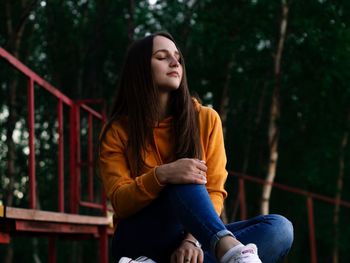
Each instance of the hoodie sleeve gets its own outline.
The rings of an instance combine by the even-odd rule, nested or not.
[[[132,176],[128,163],[126,151],[126,143],[127,139],[125,133],[122,132],[121,127],[112,125],[110,129],[106,133],[105,137],[101,144],[99,159],[99,166],[101,178],[107,195],[114,209],[116,219],[120,219],[129,217],[148,205],[158,196],[163,187],[159,182],[155,174],[155,168],[150,169],[147,173],[142,174],[138,176]]]
[[[203,121],[201,123],[203,134],[205,144],[204,150],[205,150],[204,154],[208,170],[207,171],[207,182],[206,187],[214,207],[218,215],[220,215],[222,211],[224,204],[224,200],[227,196],[227,193],[224,188],[224,185],[227,178],[226,163],[227,162],[224,144],[224,140],[223,136],[222,125],[220,118],[217,112],[212,109],[205,107],[206,117],[203,117]]]

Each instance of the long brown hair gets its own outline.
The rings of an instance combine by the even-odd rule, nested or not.
[[[118,91],[109,119],[102,132],[100,139],[100,145],[105,137],[106,133],[113,123],[123,117],[127,117],[128,133],[128,148],[131,152],[132,161],[130,163],[132,172],[136,177],[145,165],[144,158],[148,146],[154,144],[153,131],[155,125],[159,120],[158,110],[159,96],[158,88],[154,82],[151,69],[151,60],[153,49],[153,39],[157,36],[162,36],[167,38],[174,42],[180,53],[180,59],[183,69],[183,77],[178,89],[172,91],[170,103],[175,135],[175,158],[196,158],[200,159],[202,155],[199,136],[198,112],[196,109],[188,89],[184,60],[181,53],[172,36],[166,32],[157,32],[134,42],[127,51],[119,83]]]

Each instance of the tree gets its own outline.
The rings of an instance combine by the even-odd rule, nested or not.
[[[285,0],[282,0],[282,16],[280,24],[280,33],[278,43],[276,47],[276,52],[274,56],[274,70],[275,84],[272,97],[270,113],[269,131],[268,132],[269,149],[270,153],[268,167],[268,173],[266,177],[266,183],[263,188],[262,198],[261,205],[261,214],[269,214],[269,203],[272,187],[271,183],[273,183],[276,176],[276,172],[278,157],[278,151],[279,133],[278,120],[280,117],[280,88],[281,66],[283,50],[286,36],[288,17],[289,6]]]

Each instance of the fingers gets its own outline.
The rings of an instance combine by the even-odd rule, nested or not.
[[[173,252],[170,262],[173,263],[203,263],[204,258],[202,249],[196,247],[192,244],[185,242],[184,241],[180,247]]]
[[[184,263],[192,263],[192,261],[194,257],[192,255],[188,254],[184,256]]]
[[[206,164],[204,160],[194,159],[195,160],[195,164],[196,168],[197,168],[202,171],[206,173],[207,172],[207,168]]]
[[[190,262],[191,263],[203,263],[204,259],[203,251],[200,249],[196,249],[195,253],[193,254],[191,259]]]
[[[156,174],[160,180],[166,178],[166,183],[173,184],[202,184],[202,185],[207,183],[207,174],[206,176],[207,168],[205,162],[198,159],[192,158],[183,158],[171,163],[166,167],[162,165],[156,169]]]
[[[204,254],[202,250],[200,249],[198,256],[197,262],[199,263],[203,263],[204,261]]]
[[[199,254],[203,254],[201,253],[197,253],[197,251],[188,250],[186,251],[178,251],[178,253],[174,254],[173,255],[171,259],[171,263],[195,263],[200,262],[199,258]]]
[[[194,183],[201,184],[206,184],[207,182],[207,180],[205,172],[201,171],[202,170],[198,170],[193,173],[193,177]]]
[[[195,252],[192,256],[189,262],[187,263],[197,263],[197,259],[198,253]]]
[[[189,250],[185,252],[185,254],[183,258],[183,262],[186,263],[203,263],[204,258],[203,253],[203,251],[199,248],[196,248]]]
[[[207,182],[207,177],[206,173],[207,171],[207,167],[204,162],[205,161],[195,160],[197,161],[196,168],[194,172],[194,178],[196,178],[199,182],[200,183],[206,184]]]
[[[193,171],[195,170],[199,170],[204,172],[205,173],[207,172],[207,168],[208,169],[204,160],[201,160],[193,158],[183,158],[174,162],[174,163],[178,163],[179,166]]]
[[[182,249],[179,249],[172,255],[171,259],[171,263],[190,263],[192,259],[192,252],[190,250],[186,250],[186,251]]]

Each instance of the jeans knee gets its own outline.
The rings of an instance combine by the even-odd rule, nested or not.
[[[171,185],[167,186],[165,190],[166,196],[172,200],[177,198],[175,197],[180,197],[185,200],[188,199],[198,198],[202,198],[206,195],[208,195],[208,194],[204,185],[194,184],[173,184],[175,185]]]
[[[199,190],[205,189],[205,186],[200,184],[172,184],[167,186],[168,191],[173,192],[181,192],[186,191],[191,192]]]
[[[267,219],[268,223],[272,225],[272,240],[281,246],[282,246],[287,250],[289,250],[292,245],[294,238],[294,230],[293,225],[288,219],[283,216],[276,214],[266,215],[266,221]]]

